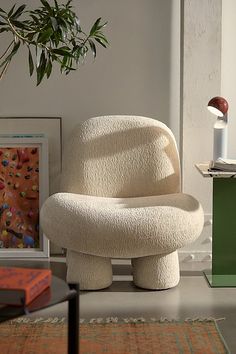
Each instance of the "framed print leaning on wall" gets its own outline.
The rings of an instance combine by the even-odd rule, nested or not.
[[[32,135],[42,135],[48,139],[48,147],[49,169],[49,195],[56,193],[60,191],[61,160],[62,140],[62,119],[59,117],[32,117],[0,117],[0,134],[19,135],[23,135],[27,134]],[[50,254],[58,254],[62,255],[64,253],[62,248],[50,242]]]
[[[0,257],[49,257],[49,242],[43,234],[39,222],[39,212],[42,204],[49,194],[48,175],[48,142],[46,138],[32,135],[17,136],[9,135],[2,135],[0,138]]]

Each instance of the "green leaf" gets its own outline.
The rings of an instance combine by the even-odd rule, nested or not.
[[[54,36],[55,47],[59,47],[58,46],[60,42],[60,35],[57,31],[56,33],[55,31]]]
[[[96,57],[96,47],[94,43],[90,38],[89,40],[89,44],[93,54],[94,58]]]
[[[102,24],[98,27],[98,31],[99,30],[107,26],[108,22],[106,21],[106,22]]]
[[[37,39],[37,42],[40,43],[46,43],[49,39],[53,33],[53,31],[51,27],[49,28],[43,32],[40,33]]]
[[[38,68],[40,64],[40,60],[42,51],[42,48],[40,47],[36,47],[36,67]]]
[[[0,25],[8,25],[5,23],[0,21]]]
[[[40,0],[41,2],[50,13],[52,12],[52,9],[48,2],[45,0]]]
[[[47,66],[46,65],[46,70],[47,80],[50,76],[52,71],[52,63],[50,59],[48,59]]]
[[[6,32],[10,31],[9,28],[1,28],[0,31],[0,33]]]
[[[24,22],[21,22],[11,18],[11,24],[12,24],[16,27],[21,29],[26,30],[28,29],[28,25],[27,27]]]
[[[13,7],[11,9],[8,14],[8,17],[12,17],[10,16],[12,15],[16,5],[17,4],[13,5]]]
[[[7,14],[6,13],[2,8],[1,9],[0,7],[0,12]]]
[[[36,25],[39,23],[39,19],[36,17],[38,16],[36,16],[31,13],[30,16],[32,18]]]
[[[59,11],[59,7],[57,1],[58,0],[54,0],[55,7],[57,11]]]
[[[21,41],[19,41],[15,43],[11,52],[0,65],[0,68],[6,64],[6,63],[11,61],[12,57],[16,54],[19,48],[21,43],[19,42]]]
[[[106,39],[104,35],[99,33],[100,34],[95,33],[94,36],[95,38],[99,38],[107,44],[109,44],[108,40]]]
[[[25,4],[24,4],[20,6],[15,12],[12,16],[12,18],[16,19],[17,18],[22,14],[26,6]]]
[[[105,48],[107,48],[107,44],[103,42],[104,41],[100,38],[99,37],[95,37],[95,40],[101,45]]]
[[[98,18],[95,22],[90,31],[90,34],[88,35],[92,36],[98,29],[99,24],[101,20],[101,18]]]
[[[62,74],[63,70],[64,71],[66,66],[69,59],[69,57],[65,56],[64,56],[62,61],[61,64],[60,70]]]
[[[69,6],[72,1],[73,0],[68,0],[66,4],[66,7],[70,7]]]
[[[28,46],[29,53],[28,60],[29,64],[29,68],[30,76],[32,76],[34,69],[34,65],[32,55],[29,47]]]
[[[95,32],[99,31],[99,30],[107,25],[107,22],[106,22],[102,24],[100,24],[101,20],[101,18],[98,18],[92,27],[90,31],[90,36],[92,36],[96,33]]]
[[[54,31],[56,32],[58,28],[58,24],[56,18],[54,17],[50,17],[50,18],[52,25]]]
[[[76,15],[75,20],[77,30],[81,29],[80,28],[80,21],[78,17]]]
[[[60,35],[60,41],[65,42],[66,40],[67,30],[62,27],[60,27],[60,32],[59,37]]]
[[[67,22],[66,23],[66,19],[65,21],[62,17],[60,20],[60,26],[64,28],[66,31],[69,26]]]
[[[68,47],[64,47],[67,49],[63,49],[65,48],[63,47],[55,49],[54,50],[53,48],[52,53],[64,56],[74,57],[73,56],[70,52]]]
[[[47,61],[46,60],[44,51],[43,50],[40,57],[40,61],[39,65],[36,70],[37,70],[37,87],[40,84],[46,72],[46,65]]]
[[[44,76],[45,72],[42,67],[38,67],[40,68],[37,68],[37,86],[40,84]]]

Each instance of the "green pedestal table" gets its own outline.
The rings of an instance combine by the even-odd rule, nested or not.
[[[212,236],[212,270],[206,270],[204,273],[211,287],[236,287],[236,172],[210,171],[208,162],[204,164],[196,164],[197,169],[201,173],[203,177],[209,177],[213,178],[213,198],[212,211],[213,215]]]

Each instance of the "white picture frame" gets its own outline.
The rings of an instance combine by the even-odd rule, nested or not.
[[[37,134],[41,134],[48,139],[49,165],[49,195],[56,193],[60,191],[60,179],[62,164],[62,117],[34,117],[30,116],[26,117],[10,117],[0,117],[0,134],[21,135],[30,134],[32,135]],[[64,250],[60,247],[51,242],[50,243],[50,253],[54,255],[64,255]]]
[[[19,135],[6,135],[0,135],[0,151],[6,151],[10,148],[11,149],[29,149],[26,151],[36,148],[38,156],[38,174],[39,172],[38,180],[39,184],[38,193],[38,209],[40,209],[43,203],[49,195],[49,180],[48,157],[48,139],[43,137],[28,135],[21,136]],[[38,240],[39,246],[37,247],[22,248],[4,247],[0,248],[0,258],[34,258],[49,257],[49,241],[44,234],[40,226],[40,222],[38,222],[39,227],[38,232]],[[1,169],[3,165],[3,158],[4,157],[0,156],[0,175],[2,174]],[[13,167],[13,178],[16,171],[17,171],[16,167]],[[1,195],[0,202],[1,200],[0,209],[2,206],[3,200]],[[6,178],[6,185],[8,178],[9,172]],[[1,233],[3,229],[1,224]],[[9,230],[4,226],[8,232]]]

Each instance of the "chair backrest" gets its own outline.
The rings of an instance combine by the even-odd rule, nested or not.
[[[61,182],[61,191],[75,193],[98,196],[111,197],[133,197],[176,193],[180,191],[180,174],[179,157],[174,136],[169,128],[164,124],[156,120],[144,117],[136,116],[104,116],[89,119],[75,127],[69,141],[67,142],[63,157],[63,170]]]

